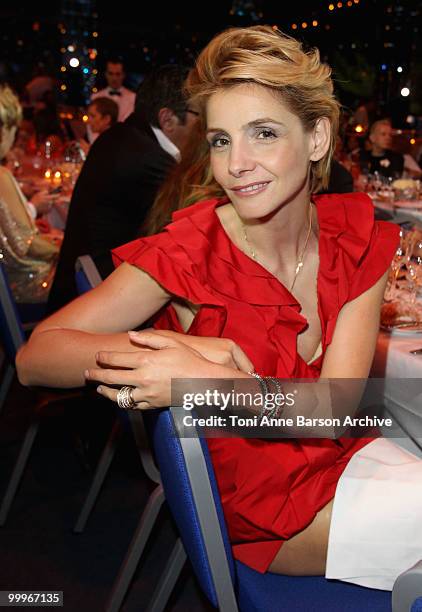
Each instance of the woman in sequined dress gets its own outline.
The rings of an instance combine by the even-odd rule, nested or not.
[[[14,298],[18,304],[37,304],[46,302],[55,270],[55,263],[59,250],[59,246],[41,235],[38,230],[31,212],[31,208],[13,175],[5,166],[0,166],[0,257],[6,268],[9,281]],[[0,86],[0,162],[4,160],[12,146],[21,117],[21,109],[18,99],[8,86]]]

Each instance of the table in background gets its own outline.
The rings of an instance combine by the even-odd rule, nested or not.
[[[422,354],[414,355],[409,352],[422,347],[422,333],[405,336],[394,335],[394,333],[380,332],[378,339],[374,361],[370,375],[377,378],[385,378],[384,399],[387,410],[392,413],[398,426],[396,443],[422,457]],[[400,430],[408,435],[404,438]]]
[[[422,225],[422,206],[420,205],[414,208],[409,206],[410,207],[397,207],[392,203],[384,201],[374,199],[373,202],[375,208],[385,211],[391,214],[393,222],[399,223],[407,221],[412,221]]]

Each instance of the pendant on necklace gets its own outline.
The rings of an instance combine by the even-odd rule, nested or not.
[[[296,276],[298,274],[300,270],[303,266],[304,265],[303,262],[299,262],[296,267],[295,272]]]

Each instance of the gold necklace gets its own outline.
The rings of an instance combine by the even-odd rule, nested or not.
[[[303,262],[305,254],[308,244],[312,229],[312,204],[310,201],[309,210],[309,221],[307,233],[304,245],[302,250],[297,260],[293,281],[289,290],[291,292],[293,289],[298,275],[304,264]],[[242,222],[243,238],[248,250],[252,258],[259,263],[256,251],[250,242],[247,233],[246,227]]]

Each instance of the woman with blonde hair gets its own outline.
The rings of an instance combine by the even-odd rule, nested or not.
[[[317,49],[305,52],[299,42],[267,26],[228,30],[215,37],[200,55],[187,83],[188,93],[201,112],[206,131],[213,177],[227,197],[202,201],[176,213],[162,233],[133,241],[113,252],[118,268],[103,284],[39,325],[16,360],[22,383],[72,386],[99,380],[98,392],[127,408],[145,409],[169,405],[171,378],[245,378],[264,385],[263,377],[319,379],[366,378],[374,356],[382,300],[388,269],[398,241],[398,228],[374,219],[372,202],[362,194],[313,196],[320,186],[327,186],[330,161],[335,144],[339,113],[328,66],[321,63]],[[320,574],[381,588],[390,588],[395,577],[420,557],[422,546],[411,549],[402,540],[401,515],[385,513],[384,528],[398,539],[397,545],[390,540],[393,563],[374,581],[371,570],[380,520],[376,512],[376,524],[362,520],[371,501],[365,481],[354,497],[353,509],[341,501],[348,497],[347,471],[356,464],[379,465],[367,449],[381,448],[377,439],[277,439],[209,438],[208,442],[235,557],[257,570],[294,574]],[[422,499],[415,486],[412,511],[406,506],[406,516],[420,516]],[[154,315],[156,332],[129,332]],[[388,450],[396,465],[404,463],[401,452]],[[378,499],[389,499],[391,489],[387,486]],[[340,564],[346,546],[348,566]]]
[[[24,304],[37,304],[46,302],[55,268],[55,262],[59,249],[57,242],[52,241],[40,234],[34,220],[37,207],[49,206],[55,198],[42,191],[32,198],[33,207],[30,206],[11,172],[4,166],[0,166],[0,246],[2,262],[6,267],[13,295],[23,312],[31,312],[31,307],[25,308]],[[15,137],[21,118],[21,108],[18,98],[8,86],[0,86],[0,160],[4,159],[13,145]]]

